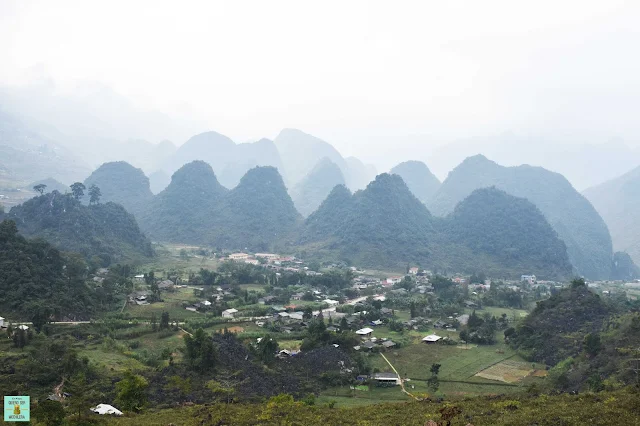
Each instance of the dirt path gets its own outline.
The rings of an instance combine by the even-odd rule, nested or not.
[[[61,383],[54,387],[53,390],[53,394],[59,398],[62,398],[62,388],[64,384],[65,380],[65,379],[63,376]]]
[[[380,353],[380,354],[397,376],[399,381],[400,381],[401,390],[410,397],[417,401],[421,401],[422,399],[415,396],[409,392],[405,389],[404,382],[395,368],[386,357],[383,353]]]

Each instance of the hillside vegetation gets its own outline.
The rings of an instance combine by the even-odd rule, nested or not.
[[[443,228],[448,239],[462,243],[474,253],[482,253],[490,256],[494,263],[515,271],[530,271],[541,276],[566,277],[572,275],[572,267],[568,257],[566,245],[551,227],[537,207],[527,200],[515,197],[495,188],[478,189],[457,205],[453,213],[444,220]],[[478,265],[478,270],[482,270],[482,265]]]
[[[72,196],[53,191],[33,198],[18,206],[12,208],[5,218],[15,220],[21,233],[27,237],[42,237],[61,250],[82,253],[87,259],[98,258],[100,264],[105,265],[115,262],[139,260],[153,256],[153,251],[149,240],[142,234],[134,217],[120,205],[111,202],[86,206]]]
[[[562,175],[548,171],[542,168],[525,165],[514,167],[503,167],[489,160],[480,154],[466,159],[451,172],[428,204],[429,209],[436,215],[443,216],[453,211],[456,205],[476,189],[486,187],[494,186],[512,195],[528,199],[543,213],[549,223],[565,243],[570,261],[577,269],[578,273],[592,279],[609,279],[613,252],[611,240],[607,226],[587,199],[580,195]]]
[[[546,395],[511,397],[500,396],[480,397],[451,402],[437,402],[433,401],[370,405],[365,407],[334,408],[329,404],[310,406],[302,402],[295,402],[285,396],[278,397],[261,404],[215,404],[207,406],[184,407],[147,413],[142,415],[114,419],[112,423],[120,425],[140,425],[177,424],[183,425],[230,424],[241,426],[258,425],[285,425],[300,426],[353,425],[462,426],[466,425],[483,426],[577,425],[639,425],[637,394],[632,388],[613,392],[603,392],[599,394],[573,395],[566,394],[551,396]]]
[[[35,322],[48,320],[49,315],[74,317],[78,315],[82,316],[91,312],[95,302],[84,280],[84,262],[73,255],[67,256],[42,239],[28,240],[18,234],[18,229],[14,221],[6,220],[0,222],[0,294],[0,310],[5,317],[11,314],[18,318],[29,319]]]
[[[146,209],[141,224],[143,228],[155,240],[171,242],[196,243],[202,244],[208,242],[208,234],[214,225],[213,212],[220,208],[220,201],[228,191],[217,180],[211,166],[203,161],[194,161],[187,164],[174,173],[168,186],[153,198]]]
[[[136,168],[124,161],[104,163],[97,169],[83,182],[87,189],[92,185],[96,185],[100,188],[102,195],[102,200],[106,202],[110,201],[122,205],[128,212],[133,213],[138,219],[153,196],[150,187],[149,180],[141,169]]]
[[[531,314],[527,316],[512,334],[507,333],[510,344],[528,358],[537,362],[543,362],[549,365],[554,365],[567,358],[577,355],[581,350],[585,336],[591,333],[596,333],[600,331],[606,318],[611,314],[611,310],[600,296],[590,291],[582,280],[575,280],[571,286],[562,290],[547,300],[539,302]]]
[[[497,276],[518,276],[526,270],[547,277],[567,277],[573,272],[564,245],[539,211],[527,200],[516,198],[494,188],[476,191],[459,205],[454,213],[446,218],[435,218],[409,190],[398,175],[381,174],[365,189],[352,195],[342,186],[336,187],[318,210],[307,219],[305,229],[297,242],[304,250],[369,267],[374,266],[397,267],[411,261],[423,267],[440,270],[473,271],[478,270],[489,271]]]
[[[194,161],[184,166],[173,175],[171,184],[151,201],[141,222],[143,227],[152,238],[159,240],[195,244],[202,244],[231,249],[243,249],[247,248],[258,251],[266,250],[287,239],[290,234],[295,231],[301,219],[277,170],[272,167],[256,167],[247,172],[238,185],[230,191],[220,185],[210,165],[202,161]]]

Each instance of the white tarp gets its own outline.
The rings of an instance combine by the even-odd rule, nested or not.
[[[106,414],[117,415],[119,416],[124,414],[123,413],[114,407],[110,405],[106,404],[99,404],[95,407],[91,408],[91,411],[102,415]]]

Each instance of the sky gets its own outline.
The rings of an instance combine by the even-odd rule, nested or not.
[[[159,111],[177,119],[198,123],[199,130],[216,130],[239,142],[274,136],[283,128],[296,127],[330,142],[345,156],[354,155],[384,170],[404,159],[427,159],[437,150],[458,139],[487,138],[508,132],[526,136],[518,139],[558,143],[602,143],[618,137],[631,146],[640,146],[640,54],[640,1],[559,1],[312,1],[64,1],[0,0],[0,85],[22,86],[44,78],[54,81],[57,91],[73,93],[86,81],[108,86],[143,110]]]

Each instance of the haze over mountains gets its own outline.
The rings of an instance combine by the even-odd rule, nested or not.
[[[73,145],[83,131],[63,120],[51,120],[73,131],[71,138],[50,124],[40,124],[33,118],[18,120],[8,113],[0,113],[0,148],[5,155],[0,158],[0,176],[3,182],[23,188],[31,182],[52,178],[66,184],[83,179],[87,187],[94,183],[102,189],[103,199],[121,204],[138,218],[141,227],[155,239],[177,241],[185,235],[213,244],[246,245],[272,247],[278,243],[289,244],[302,217],[313,218],[337,185],[343,185],[351,192],[365,189],[377,174],[375,168],[354,157],[345,158],[329,143],[297,129],[284,129],[272,140],[264,138],[248,143],[235,143],[231,138],[213,131],[196,134],[178,147],[163,137],[158,145],[139,138],[123,142],[109,138],[94,138],[91,144],[105,148],[91,151],[96,159],[88,161],[83,150]],[[389,173],[399,175],[413,195],[435,216],[444,217],[475,190],[494,186],[513,196],[527,199],[541,212],[566,246],[569,258],[577,273],[593,278],[607,278],[611,275],[614,250],[629,252],[637,263],[639,255],[640,233],[633,233],[636,210],[633,190],[634,184],[611,183],[597,195],[597,187],[586,191],[598,211],[561,175],[539,167],[528,166],[504,167],[479,155],[464,159],[441,183],[429,167],[442,168],[442,163],[435,160],[433,165],[414,160],[397,164]],[[211,223],[211,230],[204,233],[197,228],[177,232],[179,223],[174,223],[166,230],[157,225],[173,223],[160,212],[172,216],[184,200],[193,210],[206,205],[206,212],[214,212],[228,218]],[[621,167],[635,162],[633,153],[619,140],[600,146],[585,145],[565,154],[579,163],[598,155]],[[263,193],[268,195],[258,202],[264,204],[261,220],[247,206],[241,207],[244,195],[250,198]],[[269,184],[258,189],[254,188],[256,182],[243,185],[243,179],[257,167]],[[501,152],[513,135],[507,135],[492,144],[497,158],[506,158]],[[204,161],[207,166],[196,171],[190,167],[172,179],[171,175],[194,161]],[[252,231],[233,233],[241,218],[255,226]],[[100,158],[111,158],[118,161],[106,162],[90,174],[92,162]],[[576,165],[576,180],[597,175],[579,171],[585,168]],[[375,219],[374,209],[384,208],[385,199],[379,199],[380,204],[368,208],[371,219]],[[193,213],[193,221],[208,221],[207,213]],[[197,185],[189,190],[190,182],[209,182],[204,190]],[[21,103],[14,101],[4,104],[19,112]],[[280,212],[271,218],[277,224],[271,227],[266,219],[272,211]],[[532,148],[531,159],[542,158]],[[631,182],[635,175],[619,179]],[[615,241],[612,246],[607,224]],[[184,180],[183,173],[195,175]],[[276,174],[263,172],[271,167]],[[352,196],[359,200],[363,196],[357,193]],[[399,190],[391,185],[387,190]]]
[[[443,216],[453,211],[456,205],[470,194],[473,190],[493,185],[512,195],[530,200],[545,216],[551,225],[566,244],[571,262],[577,269],[579,273],[589,277],[604,279],[609,275],[613,250],[607,226],[587,199],[580,195],[562,175],[548,171],[542,168],[525,165],[516,167],[503,167],[481,155],[477,155],[466,159],[451,172],[427,205],[434,214]]]
[[[593,205],[608,225],[615,250],[625,251],[640,265],[640,166],[617,178],[585,190],[584,195]]]
[[[436,176],[432,174],[426,164],[418,161],[408,161],[399,164],[391,169],[390,173],[400,175],[414,195],[426,205],[439,188],[441,183]]]

